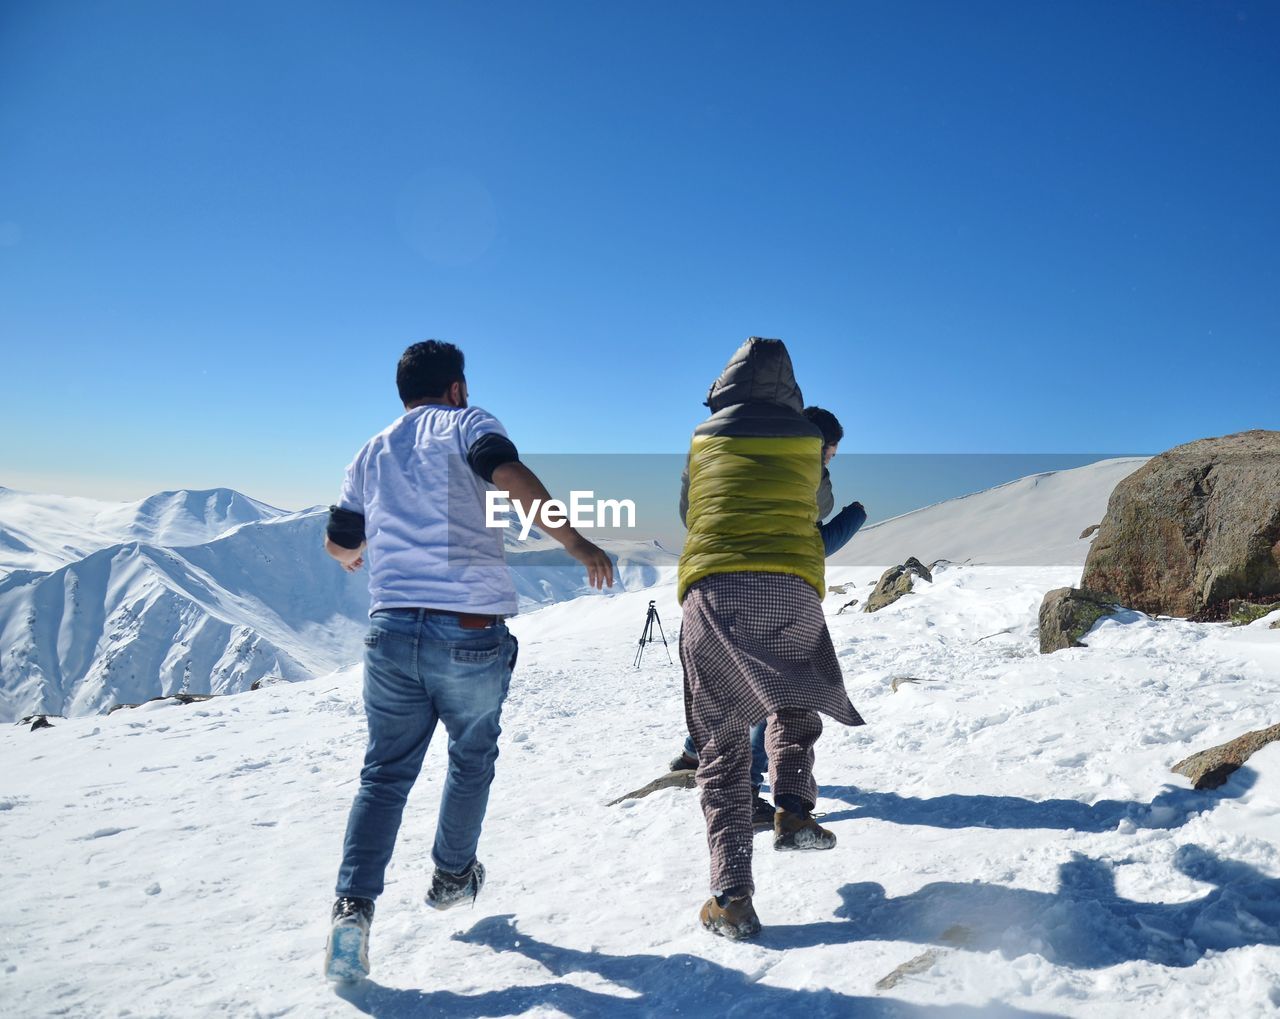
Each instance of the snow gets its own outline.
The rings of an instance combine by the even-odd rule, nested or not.
[[[166,547],[143,534],[94,547],[104,509],[0,492],[0,528],[33,548],[75,548],[53,568],[0,575],[0,688],[14,712],[24,697],[53,695],[91,711],[116,694],[178,690],[178,663],[197,656],[231,695],[183,706],[172,700],[0,731],[0,1015],[595,1016],[745,1015],[862,1016],[1268,1016],[1280,1006],[1280,746],[1265,747],[1219,791],[1194,792],[1169,766],[1189,754],[1273,723],[1280,684],[1280,612],[1241,628],[1124,613],[1100,621],[1081,648],[1039,656],[1035,620],[1044,591],[1079,582],[1083,528],[1099,521],[1111,488],[1139,459],[1038,476],[866,528],[853,564],[831,566],[825,610],[852,699],[870,724],[854,730],[829,722],[816,750],[821,809],[841,842],[828,854],[773,854],[766,834],[755,840],[761,941],[740,946],[706,935],[695,919],[707,892],[705,836],[696,792],[671,788],[609,808],[606,803],[662,774],[684,738],[679,670],[658,644],[630,667],[651,598],[674,651],[679,625],[672,552],[651,541],[614,543],[624,583],[610,595],[587,594],[579,569],[547,538],[508,548],[524,610],[510,625],[522,642],[480,854],[490,877],[477,905],[438,915],[424,905],[445,741],[435,743],[410,802],[373,928],[373,980],[336,990],[319,976],[333,883],[365,738],[356,651],[367,599],[362,584],[317,555],[320,515],[271,513],[216,532],[218,513],[190,545]],[[944,562],[908,596],[876,614],[838,609],[906,555]],[[43,668],[15,687],[12,654],[31,636]],[[103,663],[150,677],[135,689],[85,679]],[[313,678],[240,693],[255,669],[270,680]],[[134,510],[111,518],[155,522],[183,517]]]
[[[903,562],[912,555],[927,563],[938,558],[990,565],[1030,565],[1083,564],[1091,541],[1079,537],[1086,528],[1101,521],[1115,485],[1145,463],[1147,458],[1115,458],[1076,468],[1033,475],[975,494],[953,499],[865,527],[831,560],[834,564],[886,566]]]
[[[274,518],[285,512],[228,489],[162,492],[135,502],[113,503],[84,498],[22,492],[0,487],[0,575],[13,570],[51,571],[112,545],[137,541],[163,546],[190,545],[208,541],[240,524]]]
[[[366,575],[341,572],[323,550],[324,509],[285,514],[225,488],[208,492],[163,493],[137,503],[113,504],[0,490],[0,533],[39,553],[24,554],[52,568],[0,570],[0,722],[36,713],[75,715],[105,712],[118,703],[136,703],[172,693],[236,693],[259,681],[307,679],[359,659],[369,603]],[[588,594],[582,570],[558,544],[540,535],[534,542],[513,543],[507,554],[522,607],[526,608]],[[615,557],[621,590],[644,587],[673,578],[677,556],[653,541],[612,540],[601,543]]]
[[[0,489],[0,722],[35,713],[86,715],[172,693],[233,693],[249,689],[255,682],[294,681],[334,670],[358,658],[368,602],[364,576],[337,572],[321,547],[324,509],[286,513],[228,489],[167,492],[133,503],[116,504]],[[832,562],[889,566],[913,554],[927,563],[938,558],[986,564],[1083,563],[1089,542],[1078,535],[1102,517],[1111,489],[1144,460],[1134,457],[1034,476],[866,527]],[[523,610],[591,595],[581,570],[559,545],[539,533],[525,543],[507,531],[507,556]],[[678,554],[654,541],[611,539],[600,542],[615,558],[620,589],[630,592],[674,580]]]
[[[604,803],[660,774],[683,738],[679,668],[652,646],[639,670],[629,667],[651,597],[671,639],[680,623],[672,582],[606,597],[576,598],[523,614],[511,623],[522,644],[481,851],[490,879],[476,906],[436,915],[423,904],[445,747],[437,740],[410,803],[372,931],[373,980],[336,991],[319,977],[331,891],[364,743],[359,667],[188,706],[171,703],[0,731],[0,1013],[11,1015],[587,1016],[818,1015],[994,1016],[1271,1015],[1280,1003],[1280,746],[1263,749],[1221,791],[1193,792],[1168,767],[1187,754],[1273,722],[1280,681],[1280,631],[1124,615],[1100,622],[1080,650],[1036,654],[1035,613],[1044,590],[1078,581],[1079,567],[941,566],[934,580],[878,614],[836,610],[849,596],[831,594],[825,608],[852,698],[870,724],[855,730],[829,723],[818,747],[819,808],[841,841],[829,854],[773,854],[766,834],[756,837],[757,907],[766,929],[759,943],[738,946],[703,933],[695,916],[706,895],[706,848],[696,792],[670,789],[611,808]],[[869,589],[876,567],[833,568],[828,581]],[[884,990],[876,982],[933,949],[937,954]]]

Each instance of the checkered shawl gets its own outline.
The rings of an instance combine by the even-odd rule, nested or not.
[[[684,694],[687,724],[697,746],[718,732],[756,722],[785,708],[817,711],[847,725],[864,725],[864,721],[850,702],[816,591],[808,582],[792,574],[757,572],[716,573],[691,585],[682,606],[680,654],[684,671]]]

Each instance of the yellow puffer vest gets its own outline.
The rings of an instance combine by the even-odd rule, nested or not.
[[[752,338],[740,349],[712,389],[707,402],[716,412],[694,432],[681,507],[688,531],[678,569],[678,599],[682,601],[690,584],[715,573],[752,571],[795,574],[811,584],[822,598],[825,593],[824,550],[818,527],[817,493],[822,479],[821,433],[802,416],[803,404],[791,370],[790,360],[781,341]]]

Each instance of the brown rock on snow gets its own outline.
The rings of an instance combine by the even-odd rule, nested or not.
[[[696,784],[695,777],[696,773],[694,769],[670,771],[640,788],[621,796],[606,805],[613,806],[628,800],[643,798],[658,790],[666,788],[694,788]]]
[[[1189,778],[1196,789],[1212,789],[1223,785],[1232,773],[1244,764],[1253,753],[1270,743],[1280,739],[1280,723],[1267,728],[1250,732],[1224,744],[1196,753],[1174,765],[1171,770]]]
[[[1084,647],[1082,639],[1099,619],[1116,611],[1119,607],[1107,596],[1094,591],[1059,587],[1046,593],[1039,612],[1039,630],[1040,652],[1046,654],[1073,647]]]
[[[931,583],[933,578],[930,570],[914,557],[909,557],[903,565],[892,567],[884,572],[868,598],[864,612],[875,612],[893,603],[912,590],[915,578],[919,578]]]
[[[1117,485],[1087,559],[1081,583],[1145,613],[1218,620],[1225,618],[1231,598],[1261,600],[1280,595],[1280,431],[1255,430],[1181,445],[1152,459]]]

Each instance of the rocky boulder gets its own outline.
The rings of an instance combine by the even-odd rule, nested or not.
[[[1222,786],[1232,773],[1240,768],[1253,753],[1270,743],[1280,739],[1280,724],[1249,732],[1227,743],[1197,753],[1175,764],[1171,770],[1190,778],[1195,789],[1212,789]]]
[[[1280,596],[1265,603],[1256,603],[1245,600],[1231,599],[1228,604],[1228,617],[1232,626],[1244,626],[1269,615],[1280,607]]]
[[[1117,611],[1119,607],[1107,596],[1094,591],[1067,588],[1048,591],[1043,600],[1039,613],[1039,629],[1040,653],[1046,654],[1072,647],[1085,647],[1081,639],[1100,619]]]
[[[868,598],[864,611],[875,612],[893,603],[912,590],[915,578],[920,578],[931,583],[933,578],[930,570],[914,557],[909,557],[903,565],[892,567],[884,572]]]
[[[1117,485],[1086,561],[1081,586],[1105,593],[1127,606],[1149,613],[1218,620],[1226,617],[1231,598],[1264,601],[1280,594],[1280,432],[1256,430],[1189,443],[1157,456]]]

